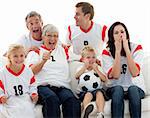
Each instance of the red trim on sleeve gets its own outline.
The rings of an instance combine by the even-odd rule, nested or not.
[[[30,64],[29,67],[30,67],[34,64]]]
[[[108,26],[104,25],[102,31],[102,38],[103,42],[105,39],[106,31],[107,27]]]
[[[39,56],[40,52],[40,49],[36,50],[35,51]]]
[[[109,76],[112,70],[112,69],[111,67],[108,71],[108,77],[109,79],[113,79],[113,77],[109,78]]]
[[[68,61],[69,58],[68,47],[62,47],[64,48],[67,59]]]
[[[37,95],[37,93],[33,93],[31,94],[32,96]]]
[[[102,55],[105,55],[110,56],[110,54],[107,50],[103,50]]]
[[[3,84],[1,80],[0,81],[0,87],[4,92],[5,93],[4,85]]]
[[[69,40],[71,40],[72,32],[71,33],[71,28],[72,27],[68,26],[69,36]]]
[[[40,51],[40,49],[36,49],[38,50],[30,50],[29,52],[33,51],[39,55]]]
[[[33,76],[30,80],[30,84],[33,84],[35,81],[35,77]]]
[[[140,71],[140,67],[139,64],[136,63],[136,65],[139,71]]]
[[[134,51],[133,53],[134,53],[139,50],[142,50],[143,49],[141,45],[138,45]]]

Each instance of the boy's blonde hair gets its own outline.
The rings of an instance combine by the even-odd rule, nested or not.
[[[7,58],[9,59],[10,56],[13,52],[18,50],[21,49],[24,51],[24,55],[25,53],[25,47],[24,49],[23,45],[17,44],[11,44],[9,47],[9,48],[7,52]]]
[[[82,49],[81,55],[82,57],[86,57],[88,52],[94,52],[95,53],[94,47],[93,49],[92,47],[88,45],[86,46]]]

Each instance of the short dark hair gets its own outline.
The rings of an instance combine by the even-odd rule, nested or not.
[[[30,14],[29,12],[25,18],[25,21],[27,21],[27,19],[34,16],[38,16],[40,20],[42,20],[41,15],[35,11],[31,11]]]
[[[109,52],[110,51],[112,56],[113,56],[114,59],[115,57],[115,46],[114,41],[115,43],[113,33],[114,32],[114,28],[118,25],[120,25],[124,27],[127,38],[128,40],[129,38],[128,42],[129,48],[131,51],[130,40],[129,34],[127,28],[123,23],[119,22],[116,22],[112,24],[108,31],[108,37],[107,48],[109,48]],[[122,47],[121,56],[125,56],[126,58],[126,54],[123,48]]]
[[[82,11],[84,14],[84,15],[88,14],[92,15],[90,16],[90,20],[92,20],[94,16],[94,8],[90,3],[86,2],[81,2],[77,3],[75,7],[78,8],[78,7],[82,7]]]

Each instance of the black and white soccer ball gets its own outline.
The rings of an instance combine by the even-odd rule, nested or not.
[[[92,91],[97,89],[100,88],[101,83],[100,76],[99,78],[98,74],[94,73],[93,71],[89,71],[89,72],[84,73],[80,76],[79,81],[79,83],[78,83],[81,90],[82,91]]]

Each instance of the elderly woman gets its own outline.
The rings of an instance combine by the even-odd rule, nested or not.
[[[42,36],[42,38],[44,42],[40,49],[34,52],[35,51],[33,51],[28,54],[27,61],[30,65],[34,74],[37,79],[38,87],[38,92],[41,99],[40,103],[41,102],[43,106],[43,114],[44,118],[59,118],[60,116],[60,106],[62,103],[62,107],[63,117],[66,118],[79,118],[80,116],[80,103],[76,98],[70,89],[70,85],[69,84],[71,80],[70,81],[69,74],[69,69],[67,60],[68,58],[67,50],[57,43],[58,41],[58,29],[54,26],[50,24],[49,24],[45,26],[44,25]]]
[[[131,118],[140,118],[141,116],[141,99],[144,98],[145,94],[145,88],[143,79],[141,75],[141,69],[143,57],[143,53],[142,46],[134,43],[130,42],[130,39],[128,31],[126,27],[123,23],[119,22],[114,22],[116,23],[112,24],[108,31],[108,39],[107,46],[106,50],[103,51],[103,55],[102,57],[104,69],[105,71],[108,75],[108,77],[111,81],[112,85],[108,89],[107,91],[108,95],[112,100],[111,106],[112,118],[123,118],[124,116],[124,99],[128,99],[129,101],[129,109]]]

